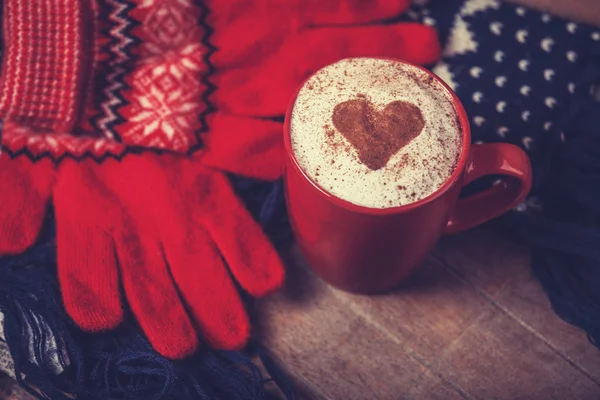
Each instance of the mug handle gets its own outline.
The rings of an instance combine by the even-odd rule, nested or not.
[[[531,165],[527,154],[520,148],[514,145],[506,143],[489,143],[487,144],[476,144],[472,146],[463,176],[462,187],[481,177],[488,175],[504,175],[499,182],[491,187],[473,195],[458,200],[451,212],[451,216],[443,234],[450,234],[459,232],[476,226],[497,217],[514,208],[525,199],[531,188],[532,178]]]

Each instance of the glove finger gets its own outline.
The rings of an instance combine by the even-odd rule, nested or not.
[[[402,23],[386,26],[374,26],[343,28],[322,28],[310,30],[298,37],[299,44],[303,46],[304,54],[302,67],[299,71],[303,79],[323,66],[347,57],[391,57],[417,64],[432,64],[440,58],[441,50],[436,31],[431,27],[416,23]]]
[[[218,2],[209,16],[210,25],[216,27],[211,39],[219,50],[210,57],[214,65],[221,68],[261,66],[265,59],[276,53],[289,39],[296,32],[320,25],[355,25],[387,20],[400,16],[410,5],[410,0],[388,0],[366,1],[362,0],[340,1],[307,0],[293,1],[263,1],[230,0]]]
[[[372,23],[378,21],[386,20],[398,17],[407,10],[411,2],[410,0],[378,0],[372,1],[356,0],[334,1],[312,0],[299,0],[297,14],[298,18],[304,21],[303,25],[346,24],[357,24]]]
[[[120,300],[118,271],[115,256],[114,244],[110,236],[108,223],[120,221],[118,206],[108,191],[102,186],[88,167],[72,162],[65,162],[61,168],[55,191],[54,199],[56,218],[57,252],[58,273],[65,309],[77,325],[87,331],[99,331],[113,329],[124,319]]]
[[[228,350],[236,350],[242,348],[248,340],[250,335],[250,323],[241,299],[223,263],[220,255],[205,231],[192,223],[187,231],[177,236],[171,236],[165,240],[165,249],[173,277],[205,340],[214,348]]]
[[[34,243],[42,227],[51,193],[54,176],[54,167],[51,160],[43,159],[34,163],[26,156],[19,156],[12,158],[4,152],[0,157],[0,193],[2,193],[2,201],[0,201],[0,254],[20,254]]]
[[[125,294],[131,308],[142,329],[155,350],[165,357],[171,359],[181,359],[191,354],[197,349],[198,340],[195,330],[185,310],[169,273],[162,250],[158,242],[154,240],[150,228],[139,225],[124,224],[124,229],[116,232],[117,251]]]
[[[217,173],[212,173],[206,177],[202,199],[202,215],[195,216],[207,230],[225,259],[233,275],[243,288],[255,297],[261,297],[281,287],[284,279],[284,269],[280,258],[261,228],[248,212],[233,191],[229,182],[224,175]]]
[[[98,176],[118,201],[123,210],[119,218],[119,223],[113,232],[124,292],[130,307],[138,322],[154,349],[167,358],[174,359],[182,358],[194,352],[198,345],[197,335],[182,303],[174,283],[170,275],[159,240],[159,234],[163,229],[168,235],[176,234],[179,228],[175,221],[161,215],[177,208],[169,200],[171,193],[163,170],[157,162],[158,156],[149,152],[141,155],[130,155],[119,161],[106,159],[98,170]]]
[[[214,100],[219,109],[232,114],[248,115],[262,117],[283,115],[298,86],[311,74],[324,66],[344,58],[364,56],[397,58],[416,64],[431,64],[439,59],[441,52],[437,34],[433,28],[415,23],[404,23],[394,25],[345,28],[330,27],[309,30],[291,41],[277,54],[266,60],[262,65],[251,68],[237,68],[215,74],[215,79],[220,90],[215,95]]]
[[[145,196],[152,196],[152,207],[157,209],[146,212],[147,220],[154,221],[160,241],[175,284],[198,325],[202,329],[207,340],[212,346],[225,349],[240,348],[249,337],[249,322],[238,294],[227,272],[217,251],[205,232],[190,217],[191,213],[204,212],[198,199],[198,193],[189,188],[193,186],[196,175],[194,169],[195,164],[186,157],[147,154],[139,158],[130,158],[126,166],[147,173],[146,182],[142,187],[132,182],[128,185]],[[154,321],[164,320],[168,310],[156,314]],[[149,241],[142,246],[148,254],[153,254],[150,250],[154,244]],[[157,266],[152,276],[167,270],[165,265],[161,269]],[[163,333],[156,340],[163,336],[172,341],[173,334]],[[164,294],[151,294],[164,302]],[[156,279],[164,283],[168,277],[164,276]],[[157,284],[144,284],[144,287],[153,287]],[[170,317],[169,321],[177,320],[177,317]],[[151,310],[141,311],[147,315]],[[144,179],[141,174],[138,179]]]
[[[281,176],[283,171],[284,159],[282,124],[271,120],[264,120],[241,116],[224,115],[219,113],[210,120],[210,132],[202,138],[206,148],[202,161],[205,165],[235,174],[258,179],[269,180],[274,180]]]

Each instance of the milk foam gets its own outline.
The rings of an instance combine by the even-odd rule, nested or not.
[[[432,194],[451,176],[458,162],[462,148],[462,134],[452,100],[445,88],[422,71],[412,66],[392,61],[367,58],[356,58],[342,60],[324,68],[311,77],[300,90],[292,111],[290,123],[292,149],[298,162],[307,175],[326,191],[335,196],[357,205],[373,208],[386,208],[409,204]],[[425,122],[421,134],[396,153],[382,169],[371,170],[359,160],[357,151],[343,135],[336,130],[332,122],[332,116],[335,105],[348,100],[357,98],[357,94],[363,95],[379,109],[383,109],[390,102],[400,100],[412,103],[420,109]]]

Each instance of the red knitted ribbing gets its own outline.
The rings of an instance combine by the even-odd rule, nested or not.
[[[0,89],[0,116],[36,129],[60,131],[66,131],[72,127],[76,117],[78,98],[78,84],[82,77],[84,56],[83,36],[83,1],[63,0],[6,0],[4,25],[7,51],[3,65],[3,78]]]

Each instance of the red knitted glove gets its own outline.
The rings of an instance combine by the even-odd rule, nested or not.
[[[268,240],[234,193],[227,178],[222,173],[207,168],[196,158],[148,154],[131,155],[120,161],[108,160],[102,164],[66,162],[60,166],[55,193],[59,276],[66,310],[80,327],[92,331],[111,329],[120,323],[123,317],[119,288],[120,277],[127,302],[154,348],[167,358],[180,358],[193,352],[198,344],[194,327],[198,327],[209,344],[217,348],[236,349],[244,345],[250,334],[250,325],[242,303],[221,256],[226,262],[232,275],[249,294],[256,297],[263,296],[280,287],[284,276],[282,264]],[[191,319],[181,301],[189,308]]]
[[[17,254],[24,251],[35,242],[42,225],[50,197],[54,176],[54,166],[50,159],[43,159],[33,163],[25,154],[12,159],[8,153],[1,153],[0,160],[0,254]]]
[[[209,16],[209,23],[214,24],[215,29],[211,39],[219,50],[211,58],[216,70],[213,80],[219,89],[214,96],[217,109],[237,115],[268,117],[283,115],[295,91],[303,80],[318,69],[342,58],[363,56],[392,57],[420,64],[434,63],[440,56],[441,49],[434,28],[414,23],[376,24],[397,17],[409,7],[411,0],[377,0],[373,1],[355,0],[338,1],[306,0],[271,1],[267,0],[248,2],[244,0],[225,0],[215,2],[215,8]]]
[[[207,146],[211,146],[211,140],[221,140],[230,131],[246,131],[250,138],[260,138],[257,145],[235,158],[230,158],[230,153],[212,152],[205,160],[206,164],[222,166],[238,174],[249,174],[247,164],[261,164],[270,171],[269,178],[280,176],[283,164],[282,126],[268,118],[282,117],[295,91],[304,79],[323,66],[346,57],[371,56],[388,56],[422,64],[434,63],[440,56],[440,47],[435,29],[422,25],[405,23],[374,25],[400,15],[410,4],[410,0],[379,0],[375,1],[353,0],[340,1],[300,0],[277,1],[267,0],[248,2],[244,0],[214,1],[207,17],[208,24],[214,28],[210,39],[218,50],[209,58],[216,69],[211,77],[217,88],[210,98],[218,112],[207,118],[212,132],[219,133],[207,139]],[[254,151],[258,146],[264,152]]]

